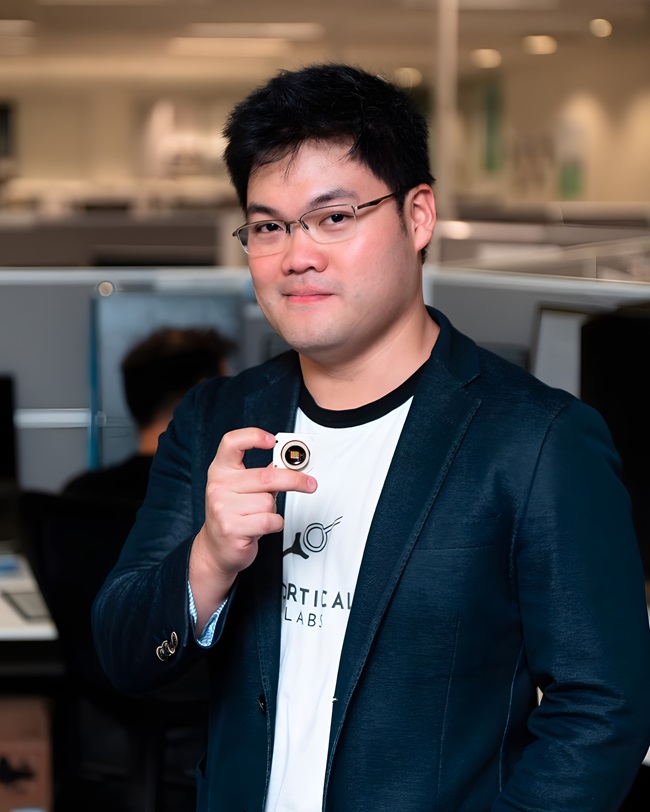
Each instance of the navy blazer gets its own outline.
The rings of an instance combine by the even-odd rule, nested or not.
[[[642,571],[627,493],[619,479],[619,460],[604,422],[597,412],[564,391],[551,389],[521,369],[476,346],[437,311],[429,309],[442,331],[422,373],[370,528],[341,655],[331,727],[323,807],[328,812],[477,812],[509,810],[612,812],[618,809],[650,743],[650,640]],[[192,541],[203,522],[206,472],[225,431],[254,425],[271,432],[292,431],[301,385],[298,357],[292,351],[240,375],[199,385],[185,398],[158,447],[146,499],[120,558],[94,604],[95,639],[104,668],[117,687],[133,694],[168,684],[206,654],[195,641],[187,600],[187,563]],[[278,534],[260,539],[258,558],[237,579],[208,654],[212,694],[208,751],[199,771],[200,812],[262,812],[270,768],[280,653],[282,540]],[[246,466],[267,466],[272,452],[254,449],[245,455]]]

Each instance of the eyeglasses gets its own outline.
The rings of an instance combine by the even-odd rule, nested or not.
[[[393,192],[359,205],[341,204],[325,206],[307,212],[293,221],[275,220],[262,220],[245,224],[234,231],[232,236],[237,237],[246,253],[254,257],[270,255],[281,252],[291,231],[291,225],[298,224],[316,243],[333,243],[345,240],[354,235],[357,225],[357,212],[363,209],[374,207],[397,194]]]

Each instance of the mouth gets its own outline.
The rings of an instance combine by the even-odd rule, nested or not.
[[[313,289],[302,289],[300,290],[288,291],[283,294],[290,302],[298,304],[305,304],[322,301],[333,294],[321,290]]]

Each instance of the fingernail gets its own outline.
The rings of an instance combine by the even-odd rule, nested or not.
[[[308,485],[311,490],[315,490],[317,486],[317,482],[315,478],[311,476],[306,477],[308,481]]]

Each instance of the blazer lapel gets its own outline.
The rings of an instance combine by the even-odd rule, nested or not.
[[[379,624],[428,513],[432,508],[437,494],[480,401],[470,396],[463,389],[464,383],[477,373],[476,348],[470,341],[465,348],[467,353],[463,358],[450,360],[449,336],[442,335],[420,380],[385,482],[370,529],[355,591],[340,661],[330,738],[330,760],[339,735],[350,699],[366,660]],[[461,375],[461,380],[450,374],[450,366]]]
[[[260,538],[258,555],[250,573],[255,604],[255,615],[260,666],[269,717],[272,730],[274,726],[279,667],[281,618],[282,548],[282,532]],[[267,377],[256,391],[247,396],[244,406],[244,421],[242,425],[260,427],[272,433],[293,430],[302,382],[296,355],[282,356],[282,362],[270,367]],[[252,449],[245,454],[244,461],[247,468],[267,466],[272,460],[272,450]],[[285,493],[280,493],[277,500],[279,512],[284,510]]]

